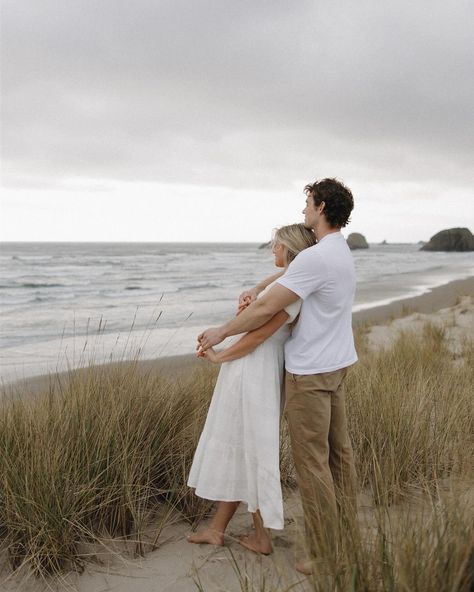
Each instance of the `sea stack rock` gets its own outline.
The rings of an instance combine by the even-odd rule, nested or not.
[[[347,239],[347,244],[351,250],[361,249],[365,249],[370,248],[363,234],[357,233],[350,233]]]
[[[423,245],[420,250],[427,251],[474,251],[474,237],[468,228],[453,228],[440,231],[432,237],[429,242]]]

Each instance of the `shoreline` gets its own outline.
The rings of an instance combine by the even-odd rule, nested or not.
[[[393,301],[389,303],[353,312],[353,326],[367,325],[386,324],[395,319],[415,313],[429,314],[455,305],[462,296],[474,295],[474,276],[452,281],[443,285],[437,286],[422,294]],[[169,380],[174,378],[183,371],[190,371],[210,363],[197,358],[194,354],[187,354],[165,356],[149,359],[145,358],[138,360],[137,366],[141,372],[160,372],[164,378]],[[22,390],[27,389],[32,394],[39,392],[48,387],[52,376],[67,377],[67,371],[60,371],[47,374],[38,374],[2,383],[0,387],[0,395],[6,396],[20,387]],[[120,362],[97,364],[97,367],[107,366],[112,367],[133,362],[133,360],[125,360]],[[83,367],[72,370],[80,372],[85,370]]]
[[[356,311],[353,314],[353,324],[356,326],[360,324],[367,324],[384,323],[398,317],[416,313],[432,313],[444,308],[450,307],[455,305],[461,296],[474,295],[474,275],[467,278],[454,280],[442,285],[436,286],[421,294],[396,300],[386,304],[376,306],[369,308]]]

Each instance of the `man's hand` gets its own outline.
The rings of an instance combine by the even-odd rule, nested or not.
[[[198,343],[196,349],[199,350],[205,351],[209,348],[220,343],[225,339],[226,335],[221,327],[217,327],[215,328],[211,328],[206,330],[197,337]]]

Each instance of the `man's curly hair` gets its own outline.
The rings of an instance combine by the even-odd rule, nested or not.
[[[352,193],[343,183],[333,178],[326,178],[311,184],[305,185],[304,192],[313,198],[315,206],[319,206],[323,201],[325,205],[323,212],[329,225],[333,228],[341,228],[346,226],[351,221],[349,217],[354,207],[354,202]]]

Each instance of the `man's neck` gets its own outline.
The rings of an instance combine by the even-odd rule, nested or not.
[[[317,240],[320,241],[327,235],[335,233],[340,232],[340,228],[333,228],[325,225],[325,226],[319,228],[315,228],[314,230]]]

